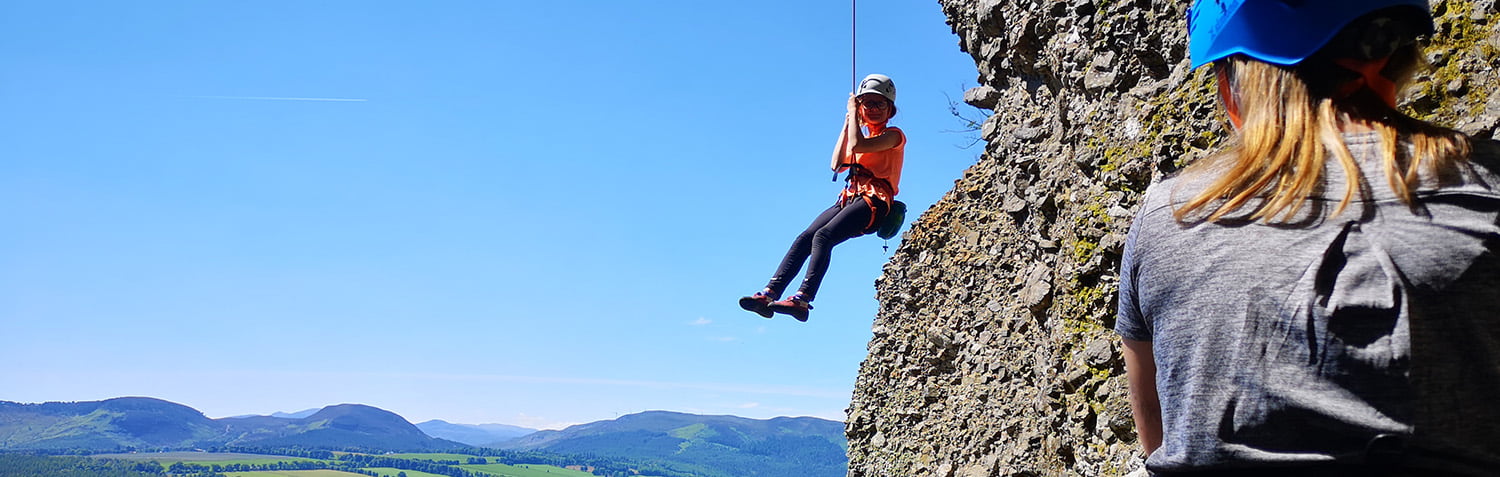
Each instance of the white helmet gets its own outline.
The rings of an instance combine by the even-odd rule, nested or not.
[[[868,93],[873,93],[878,94],[886,98],[893,103],[896,101],[896,91],[894,83],[888,76],[881,74],[870,74],[863,79],[859,84],[856,96],[862,95]]]

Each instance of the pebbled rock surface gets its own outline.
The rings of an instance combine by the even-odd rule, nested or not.
[[[1212,101],[1215,88],[1207,71],[1188,71],[1184,18],[1189,1],[1107,0],[939,0],[962,49],[975,59],[979,85],[963,95],[966,103],[994,113],[981,126],[986,151],[945,196],[914,223],[876,285],[880,307],[846,421],[851,477],[1123,475],[1140,467],[1118,342],[1112,330],[1120,248],[1141,194],[1150,182],[1212,151],[1226,135],[1223,118]],[[1404,107],[1412,114],[1482,137],[1494,137],[1500,114],[1500,20],[1495,0],[1434,0],[1439,27],[1428,56],[1433,69],[1409,90]]]

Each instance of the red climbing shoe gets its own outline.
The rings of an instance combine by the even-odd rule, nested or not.
[[[813,307],[805,298],[802,294],[798,293],[784,300],[777,301],[770,303],[768,307],[771,311],[789,315],[798,320],[803,322],[807,321],[809,312]]]
[[[772,297],[764,292],[758,292],[753,295],[743,297],[739,299],[739,305],[741,308],[759,315],[766,318],[772,318],[774,314],[769,307],[773,301]]]

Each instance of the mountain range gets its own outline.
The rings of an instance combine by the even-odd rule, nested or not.
[[[400,449],[405,450],[449,450],[466,447],[461,443],[431,437],[396,414],[370,406],[351,404],[329,406],[303,418],[256,416],[211,419],[191,407],[158,399],[142,397],[125,397],[92,402],[54,402],[35,404],[0,401],[0,450],[15,449],[53,450],[64,449],[108,450],[138,448],[196,448],[229,446]]]
[[[843,477],[847,468],[845,427],[839,422],[807,417],[785,417],[761,420],[730,416],[708,416],[662,411],[649,411],[557,430],[537,431],[513,426],[453,424],[435,419],[416,425],[389,411],[358,404],[337,404],[313,411],[279,415],[304,417],[246,416],[212,419],[190,407],[154,398],[128,397],[88,402],[57,402],[34,404],[0,401],[0,452],[20,450],[61,451],[86,450],[95,452],[134,449],[290,448],[367,451],[474,452],[480,447],[512,452],[594,456],[612,461],[654,465],[680,475],[711,477],[748,476]]]
[[[647,411],[610,420],[578,425],[558,431],[540,431],[497,446],[501,448],[515,450],[538,450],[555,453],[576,453],[687,464],[681,470],[713,469],[734,476],[844,476],[847,470],[846,443],[843,423],[810,417],[783,417],[766,420],[758,420],[732,416],[708,416],[662,411]]]
[[[478,447],[498,447],[498,444],[537,432],[537,430],[516,426],[500,424],[459,424],[451,423],[441,420],[429,420],[415,425],[430,436],[462,443]]]
[[[297,419],[308,417],[320,410],[318,407],[314,409],[308,409],[301,411],[291,413],[279,412],[275,412],[270,415],[271,417],[275,417]],[[254,417],[252,416],[242,416],[245,417]]]

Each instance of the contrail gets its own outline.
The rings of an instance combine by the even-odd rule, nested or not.
[[[355,98],[319,98],[297,97],[266,97],[244,96],[194,96],[194,98],[207,99],[251,100],[288,101],[306,101],[329,102],[365,102],[369,99]]]

